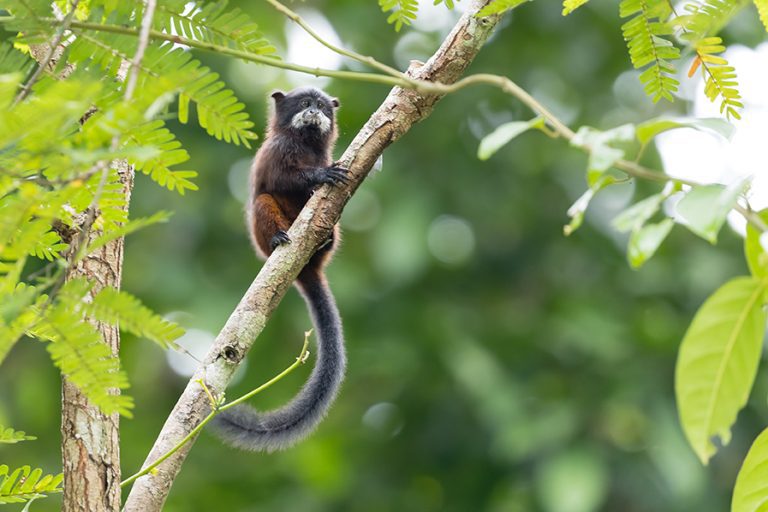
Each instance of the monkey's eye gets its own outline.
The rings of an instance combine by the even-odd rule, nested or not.
[[[308,108],[310,105],[310,101],[307,99],[303,99],[300,104],[301,108]]]

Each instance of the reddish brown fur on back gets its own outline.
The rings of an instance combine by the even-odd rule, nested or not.
[[[311,195],[314,187],[302,182],[306,173],[319,172],[332,164],[332,152],[337,136],[335,117],[331,108],[331,129],[326,133],[305,129],[297,130],[285,122],[292,114],[291,108],[297,108],[296,98],[308,93],[331,103],[333,99],[316,89],[301,89],[288,94],[275,93],[275,107],[270,116],[269,130],[266,138],[256,155],[251,169],[250,182],[250,200],[247,211],[249,229],[253,245],[264,258],[272,252],[270,242],[278,231],[287,231]],[[335,228],[332,242],[320,248],[307,265],[298,280],[317,274],[329,260],[339,237],[338,228]]]

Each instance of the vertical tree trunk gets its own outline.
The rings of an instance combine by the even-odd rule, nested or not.
[[[63,512],[84,512],[119,511],[121,502],[120,485],[121,478],[119,444],[119,414],[105,415],[86,398],[75,386],[64,379],[62,385],[62,399],[61,442],[64,478]],[[94,294],[106,286],[120,287],[123,258],[124,239],[121,237],[87,256],[69,270],[67,278],[85,277],[94,284]],[[95,325],[114,354],[118,356],[120,344],[119,329],[89,319]],[[130,200],[134,172],[125,161],[114,162],[118,167],[123,185],[123,191]],[[98,230],[91,230],[88,236],[91,240],[99,235]]]

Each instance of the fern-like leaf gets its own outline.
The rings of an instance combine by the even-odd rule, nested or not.
[[[41,498],[51,493],[57,493],[62,491],[63,474],[53,475],[44,475],[42,469],[33,469],[29,466],[24,466],[11,471],[8,465],[2,464],[0,468],[0,504],[23,503],[33,499]]]
[[[0,46],[0,73],[20,73],[26,75],[35,62],[32,59],[20,51],[15,48],[10,44],[6,43],[2,43]]]
[[[398,33],[403,25],[409,25],[417,18],[418,4],[418,0],[377,0],[383,12],[392,11],[387,20],[388,24],[395,24],[395,29]]]
[[[171,33],[175,33],[192,40],[206,42],[237,49],[258,54],[270,54],[275,52],[275,47],[265,39],[257,24],[251,20],[249,16],[237,8],[227,10],[228,0],[222,0],[203,4],[202,8],[190,8],[187,1],[159,2],[153,21],[155,28]],[[143,6],[143,2],[137,2]]]
[[[0,423],[0,444],[13,444],[24,441],[33,440],[38,439],[34,436],[27,435],[24,431],[17,431],[10,427],[5,427]]]
[[[13,292],[9,293],[0,291],[0,364],[19,339],[38,321],[40,308],[47,298],[45,295],[40,295],[38,290],[34,287],[19,283]]]
[[[166,45],[151,44],[147,49],[140,68],[141,81],[139,87],[152,90],[153,95],[143,94],[157,98],[180,93],[180,113],[186,110],[182,102],[191,100],[196,104],[199,124],[210,136],[250,148],[249,141],[257,137],[251,129],[254,125],[250,120],[244,106],[219,78],[218,74],[203,66],[186,51]],[[80,33],[77,40],[70,47],[70,58],[87,65],[95,65],[115,75],[123,61],[130,61],[134,43],[130,36],[100,33],[95,35]],[[180,121],[186,122],[186,115],[179,115]]]
[[[92,242],[88,247],[88,253],[92,252],[102,247],[115,239],[126,236],[134,232],[154,224],[167,221],[170,216],[170,212],[160,211],[148,217],[130,220],[121,226],[101,235]]]
[[[479,11],[476,16],[481,17],[497,14],[501,14],[518,7],[518,6],[532,0],[495,0]]]
[[[31,334],[52,341],[46,346],[54,363],[68,380],[78,387],[89,400],[106,414],[117,412],[130,418],[134,400],[130,396],[115,394],[116,390],[129,388],[127,376],[120,368],[119,359],[113,354],[93,325],[83,320],[84,298],[91,288],[85,279],[76,279],[65,284],[60,291],[56,302],[49,310],[43,321],[37,325]]]
[[[123,291],[119,291],[114,288],[106,287],[94,296],[92,303],[86,305],[86,311],[87,315],[106,323],[116,325],[119,321],[120,327],[138,336],[147,338],[157,343],[164,348],[168,348],[173,345],[173,341],[183,334],[184,330],[176,324],[162,318],[143,305],[136,297]]]
[[[165,127],[165,123],[161,120],[155,120],[143,124],[130,131],[127,135],[132,144],[139,146],[145,145],[159,148],[160,152],[155,157],[144,160],[134,159],[128,159],[134,165],[136,170],[148,175],[156,182],[172,191],[176,190],[181,196],[188,190],[197,190],[198,186],[190,180],[197,176],[197,172],[189,170],[173,170],[169,168],[189,160],[189,155],[172,133]]]
[[[768,30],[768,0],[754,0],[754,3],[758,11],[760,19],[767,32]]]
[[[725,112],[728,118],[740,119],[740,115],[736,109],[744,108],[737,88],[738,84],[735,68],[729,65],[728,61],[719,55],[726,50],[720,37],[715,36],[702,39],[695,43],[696,54],[702,63],[701,65],[705,80],[705,95],[713,102],[719,97],[721,98],[720,113]]]
[[[693,42],[705,37],[717,35],[721,30],[746,3],[742,0],[704,0],[698,3],[689,3],[685,5],[685,13],[675,18],[674,23],[684,29],[684,33],[681,35],[682,39]]]
[[[454,0],[434,0],[433,6],[434,5],[445,4],[448,9],[450,10],[454,9],[455,5]],[[455,0],[458,1],[460,0]]]
[[[563,0],[563,8],[562,15],[565,16],[569,14],[589,1],[587,0]]]
[[[737,0],[706,0],[698,4],[689,4],[685,6],[687,13],[678,17],[675,22],[683,31],[681,38],[689,44],[696,52],[696,57],[689,73],[691,77],[700,64],[705,83],[705,94],[713,103],[718,97],[721,99],[720,112],[725,114],[729,118],[741,119],[737,109],[743,108],[739,92],[735,68],[721,55],[726,49],[721,38],[716,35],[729,20],[743,7],[744,3]]]
[[[127,198],[124,189],[124,185],[121,181],[116,169],[110,168],[108,172],[108,179],[101,189],[100,194],[97,198],[97,207],[99,214],[94,224],[95,228],[107,231],[118,228],[123,225],[128,221],[128,209]],[[93,177],[91,181],[101,181],[100,173],[96,173]],[[98,183],[94,192],[99,194]]]
[[[672,33],[671,27],[666,21],[671,11],[667,0],[622,0],[620,4],[620,17],[633,17],[622,25],[622,33],[628,47],[632,65],[637,69],[648,68],[639,75],[646,93],[656,102],[665,97],[670,102],[674,100],[672,94],[677,91],[679,83],[673,76],[676,71],[670,61],[680,58],[680,51],[665,37]]]

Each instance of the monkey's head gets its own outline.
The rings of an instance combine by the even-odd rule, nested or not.
[[[271,95],[275,102],[275,109],[273,121],[273,130],[285,133],[294,133],[300,135],[329,136],[335,132],[335,109],[339,107],[339,101],[314,87],[297,88],[287,94],[280,91],[275,92]]]

